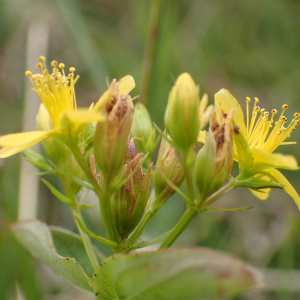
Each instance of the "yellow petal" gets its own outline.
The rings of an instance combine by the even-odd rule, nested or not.
[[[233,120],[235,124],[235,125],[239,127],[239,131],[245,138],[248,142],[248,135],[246,127],[245,122],[243,111],[240,105],[236,99],[231,95],[229,91],[225,89],[221,89],[218,93],[215,94],[215,106],[216,106],[223,110],[224,113],[228,114],[230,109],[235,109]]]
[[[5,148],[0,149],[0,158],[5,158],[11,156],[28,148],[29,148],[34,145],[46,138],[58,132],[54,128],[54,130],[46,131],[38,131],[21,133],[11,134],[0,137],[0,145]]]
[[[265,188],[267,189],[261,189],[261,192],[254,190],[250,189],[251,193],[260,200],[266,200],[269,196],[270,191],[271,189],[269,188]]]
[[[297,161],[295,157],[291,155],[285,155],[277,153],[271,153],[257,148],[253,148],[252,150],[252,154],[254,159],[254,168],[256,168],[262,170],[268,168],[278,168],[294,170],[299,170]]]
[[[207,132],[205,131],[199,131],[198,138],[197,140],[199,140],[197,141],[203,144],[205,144]]]
[[[135,88],[135,82],[132,76],[128,75],[120,79],[119,84],[119,88],[120,90],[119,95],[124,95],[122,94],[128,93],[133,89]]]
[[[51,130],[47,131],[38,131],[19,133],[5,135],[0,137],[0,146],[3,147],[7,147],[14,148],[26,145],[25,149],[32,146],[33,145],[50,136],[53,131],[54,130]]]
[[[274,176],[277,181],[283,185],[283,188],[287,194],[289,194],[294,200],[297,205],[299,210],[300,210],[300,198],[297,192],[294,188],[282,173],[275,169],[272,169],[269,173]]]
[[[107,89],[99,99],[95,105],[93,109],[96,112],[100,112],[102,109],[104,103],[110,99],[112,95],[110,89],[108,89],[108,91]]]
[[[92,123],[102,121],[105,119],[105,116],[102,114],[93,110],[91,111],[90,111],[86,109],[79,109],[75,111],[69,111],[65,112],[61,118],[60,123],[60,129],[63,135],[71,137],[72,134],[72,138],[78,136],[80,130],[85,126],[90,123]]]
[[[104,117],[103,114],[98,113],[92,110],[83,109],[79,109],[75,111],[69,111],[65,112],[64,117],[66,117],[70,122],[76,126],[81,125],[85,125],[91,123],[100,121],[105,119],[105,115]]]

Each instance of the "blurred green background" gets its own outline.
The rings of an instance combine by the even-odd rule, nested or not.
[[[86,106],[97,100],[106,87],[106,79],[119,78],[128,74],[134,76],[137,86],[132,95],[141,95],[140,100],[146,102],[154,122],[162,128],[164,111],[168,97],[168,93],[178,75],[183,72],[188,71],[200,87],[201,95],[206,91],[212,104],[214,92],[226,87],[243,104],[246,96],[261,98],[260,105],[270,111],[273,107],[279,110],[286,102],[290,107],[285,116],[291,119],[294,112],[300,109],[300,0],[253,0],[249,1],[229,0],[225,1],[217,0],[60,0],[53,1],[31,0],[0,0],[0,135],[34,128],[35,116],[38,108],[34,93],[29,91],[24,71],[29,68],[33,71],[39,55],[45,55],[49,62],[54,59],[65,63],[66,67],[74,66],[81,77],[76,86],[77,97],[79,106]],[[266,277],[266,286],[259,290],[245,294],[235,299],[276,299],[285,300],[300,299],[300,223],[298,210],[292,199],[282,191],[272,191],[267,201],[258,201],[247,189],[239,189],[231,192],[219,201],[218,206],[234,207],[253,206],[251,210],[236,212],[205,212],[196,218],[177,242],[175,246],[205,246],[231,253],[261,269]],[[0,299],[46,299],[92,299],[92,297],[81,294],[57,276],[47,267],[34,259],[14,241],[8,230],[8,224],[18,219],[18,198],[26,199],[26,205],[29,210],[33,207],[30,184],[20,190],[20,180],[25,168],[19,154],[5,160],[0,160]],[[57,201],[44,186],[40,184],[38,195],[37,217],[49,224],[76,230],[68,208]],[[184,201],[175,195],[152,221],[144,236],[148,239],[171,228],[180,217],[185,208]],[[89,213],[88,225],[96,231],[103,232],[97,209]],[[299,172],[284,172],[299,193]],[[294,154],[300,161],[299,146],[294,145],[278,149],[285,153]],[[300,137],[297,129],[292,138],[299,141]]]

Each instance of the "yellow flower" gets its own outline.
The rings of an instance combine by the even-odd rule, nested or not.
[[[288,119],[284,116],[284,112],[288,109],[288,105],[283,105],[283,110],[276,122],[274,118],[278,111],[274,109],[269,113],[264,109],[260,109],[257,103],[260,101],[256,97],[251,118],[249,116],[249,106],[250,98],[246,97],[247,109],[247,116],[245,124],[242,108],[235,98],[226,90],[222,88],[215,96],[215,105],[227,115],[230,109],[235,109],[233,120],[236,133],[234,137],[235,145],[235,150],[234,159],[239,162],[241,179],[254,178],[259,178],[268,182],[275,181],[279,183],[283,188],[294,200],[300,209],[300,198],[298,194],[282,173],[277,170],[277,168],[293,170],[299,170],[296,158],[290,155],[285,155],[273,152],[281,145],[295,144],[295,142],[285,142],[286,139],[290,137],[291,132],[295,130],[295,126],[300,124],[299,118],[300,114],[296,112],[292,121],[286,126]],[[263,200],[267,199],[270,189],[262,187],[256,191],[252,191],[259,199]],[[199,140],[203,142],[203,131],[199,136]]]
[[[34,74],[30,71],[24,72],[30,79],[33,85],[33,89],[38,95],[43,105],[46,109],[52,121],[53,127],[48,130],[42,130],[22,133],[10,134],[0,137],[0,145],[2,148],[0,151],[0,158],[4,158],[24,150],[45,139],[51,136],[57,137],[63,140],[78,138],[79,133],[85,125],[102,120],[103,116],[97,110],[89,109],[77,108],[74,86],[79,76],[74,77],[75,68],[69,68],[70,74],[65,75],[65,67],[63,63],[58,64],[57,61],[52,61],[53,72],[50,74],[45,64],[45,58],[41,56],[36,68],[40,69],[41,74]],[[124,88],[120,89],[120,93],[127,89],[131,91],[133,78],[129,75],[124,78]]]

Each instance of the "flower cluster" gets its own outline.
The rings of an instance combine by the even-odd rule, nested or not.
[[[129,252],[138,247],[137,242],[146,226],[156,213],[176,191],[187,203],[187,211],[171,232],[154,242],[163,241],[161,248],[169,247],[197,213],[206,209],[223,195],[235,187],[247,187],[260,199],[266,199],[271,188],[283,188],[295,201],[300,208],[300,199],[297,192],[278,169],[298,170],[298,164],[293,156],[273,153],[280,145],[294,144],[285,141],[300,123],[300,114],[295,112],[293,120],[288,124],[285,115],[288,106],[283,104],[283,111],[275,121],[277,110],[273,109],[270,113],[258,107],[259,100],[255,98],[251,118],[249,110],[250,98],[246,98],[247,107],[245,123],[243,110],[237,100],[224,88],[215,94],[215,105],[208,105],[208,95],[199,98],[199,88],[188,73],[181,74],[170,92],[164,119],[166,129],[162,131],[153,124],[146,107],[141,103],[134,105],[130,93],[135,86],[134,80],[129,74],[118,81],[114,79],[97,102],[88,108],[77,108],[74,86],[79,77],[74,75],[75,67],[69,68],[69,74],[65,74],[65,65],[52,60],[52,72],[48,70],[44,57],[40,57],[37,67],[41,72],[33,75],[31,71],[25,71],[41,101],[37,121],[37,131],[5,135],[0,138],[0,159],[22,151],[27,160],[45,172],[58,175],[62,182],[64,193],[59,191],[47,181],[43,180],[57,198],[70,206],[74,217],[82,235],[86,234],[109,246],[115,252]],[[80,215],[81,210],[91,208],[85,201],[85,190],[91,190],[95,192],[99,200],[101,214],[109,239],[96,235],[87,228]],[[49,160],[31,150],[26,149],[41,141]],[[239,165],[239,174],[235,179],[230,175],[235,160]],[[156,164],[152,164],[152,155],[161,138],[161,142]],[[187,196],[179,188],[185,179]],[[209,121],[209,132],[203,130]],[[196,196],[193,186],[197,187],[198,193]],[[151,176],[153,180],[153,188],[151,192]]]

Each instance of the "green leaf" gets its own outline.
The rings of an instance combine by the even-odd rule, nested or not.
[[[155,252],[132,254],[126,255],[120,254],[112,257],[103,262],[94,275],[95,293],[99,299],[106,300],[114,299],[133,300],[176,300],[215,299],[220,297],[224,298],[231,297],[257,285],[261,282],[261,277],[259,273],[239,260],[225,254],[203,248],[194,248],[190,249],[171,249]]]
[[[77,288],[84,291],[89,292],[93,291],[91,279],[85,272],[82,266],[72,257],[64,257],[56,252],[50,230],[49,229],[46,224],[37,220],[30,221],[18,221],[11,224],[10,227],[19,242],[32,254],[39,259],[40,259],[50,266],[54,271]]]
[[[67,257],[71,257],[75,258],[77,262],[81,265],[84,270],[89,276],[93,275],[94,271],[87,255],[82,241],[80,235],[66,229],[54,226],[49,226],[57,253],[58,253],[62,256]],[[106,258],[98,249],[95,245],[94,250],[99,262],[103,262]]]
[[[62,202],[67,204],[72,207],[73,207],[77,204],[76,203],[74,200],[67,197],[61,193],[52,185],[47,181],[44,179],[42,179],[42,181],[50,190],[55,197]]]

